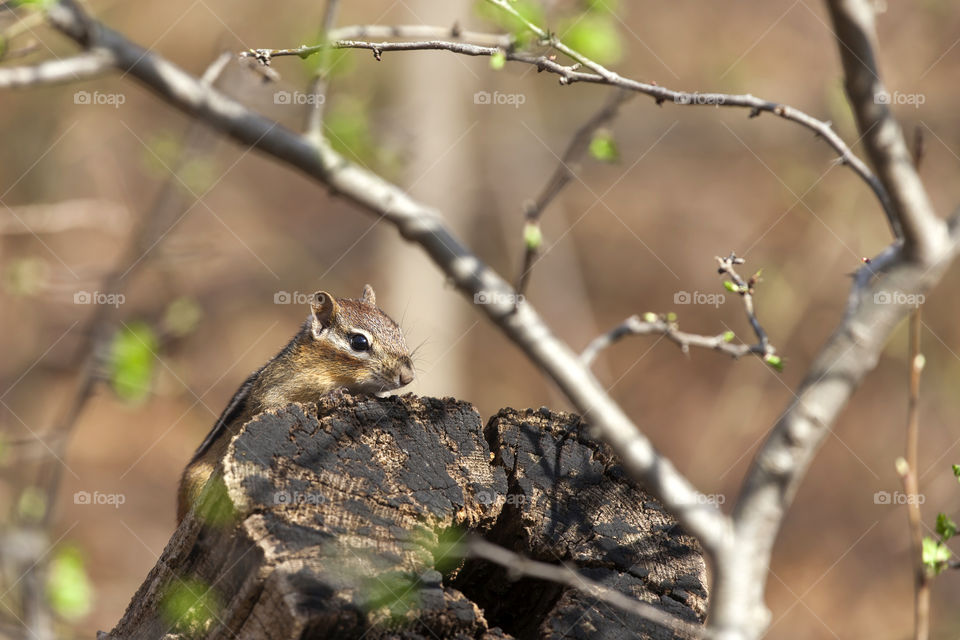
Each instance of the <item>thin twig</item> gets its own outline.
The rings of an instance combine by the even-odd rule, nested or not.
[[[0,89],[32,87],[36,86],[72,82],[102,75],[116,67],[111,53],[101,50],[93,50],[73,57],[42,62],[31,66],[18,66],[0,67]]]
[[[761,280],[759,271],[748,279],[742,278],[737,272],[734,265],[745,264],[745,259],[737,257],[732,251],[727,257],[715,257],[718,264],[718,273],[729,275],[736,289],[734,292],[739,294],[743,302],[745,311],[751,326],[759,341],[759,346],[765,355],[770,355],[775,352],[770,345],[768,336],[756,317],[753,300],[754,287]]]
[[[326,42],[314,45],[302,45],[296,48],[278,49],[252,49],[241,53],[241,57],[251,57],[268,66],[273,57],[296,56],[304,59],[320,52],[329,47],[335,42],[374,39],[409,39],[448,40],[472,43],[481,46],[496,47],[504,50],[513,48],[514,40],[510,35],[468,31],[461,30],[458,25],[443,27],[428,25],[352,25],[333,29],[328,30]]]
[[[924,357],[920,350],[921,328],[921,308],[918,307],[910,316],[909,331],[909,385],[906,442],[906,459],[900,471],[907,497],[919,495],[918,464],[919,429],[919,397],[921,372],[924,366]],[[930,576],[922,559],[923,531],[922,516],[919,500],[907,500],[907,510],[911,541],[915,591],[914,595],[915,611],[914,640],[925,640],[929,637],[930,613]]]
[[[704,627],[683,620],[667,613],[663,610],[650,604],[624,594],[586,577],[568,565],[555,565],[533,560],[477,537],[472,537],[467,544],[467,552],[471,556],[488,561],[508,569],[509,575],[519,578],[526,577],[558,583],[580,591],[591,597],[616,607],[624,611],[666,627],[670,630],[697,638],[711,637]]]
[[[326,45],[303,46],[289,49],[254,49],[240,54],[256,59],[267,66],[274,57],[289,56],[308,57],[328,47],[335,48],[357,48],[371,50],[377,59],[387,51],[442,50],[469,56],[484,56],[503,55],[506,60],[528,64],[559,76],[561,84],[567,85],[577,82],[605,84],[648,95],[659,104],[670,102],[677,105],[748,108],[751,118],[767,112],[801,125],[821,137],[838,153],[840,163],[849,166],[873,190],[890,221],[894,219],[889,198],[883,185],[866,164],[857,156],[834,130],[830,122],[819,120],[794,107],[745,94],[706,93],[677,91],[652,83],[646,83],[624,77],[609,71],[604,75],[579,70],[583,65],[579,62],[572,65],[564,65],[556,61],[554,56],[533,54],[515,50],[502,44],[485,45],[468,42],[437,39],[409,42],[378,42],[357,40],[346,37],[336,38],[347,31],[337,30]],[[392,31],[392,27],[358,26],[345,28],[357,32],[382,33]],[[493,34],[464,34],[464,40],[494,39],[501,36]],[[442,28],[428,27],[429,35]],[[895,236],[899,231],[892,225]],[[404,37],[400,34],[392,37]]]
[[[524,212],[527,228],[533,225],[539,233],[540,219],[544,210],[575,176],[573,167],[587,152],[595,132],[617,116],[620,106],[634,94],[621,89],[614,89],[598,111],[591,116],[574,134],[558,163],[556,168],[538,197]],[[525,236],[525,250],[523,266],[517,278],[515,289],[518,295],[518,301],[525,294],[531,272],[540,248],[540,242],[530,242]]]
[[[5,61],[27,56],[38,51],[42,48],[39,42],[35,41],[31,41],[19,48],[11,50],[5,50],[0,53],[0,60]]]
[[[311,93],[313,97],[312,107],[309,111],[306,127],[306,134],[308,138],[320,140],[323,135],[323,121],[326,105],[326,99],[330,70],[330,48],[325,48],[321,53],[321,60],[311,84]],[[326,42],[336,20],[337,13],[339,8],[340,0],[328,0],[326,6],[322,20],[320,38],[322,42]]]
[[[689,353],[690,346],[719,351],[737,359],[749,353],[764,355],[764,350],[760,345],[738,344],[730,344],[733,338],[732,331],[714,336],[707,336],[679,331],[677,323],[662,315],[647,313],[642,320],[638,315],[631,316],[608,332],[597,337],[584,349],[580,356],[581,361],[587,366],[591,365],[602,350],[628,335],[662,335],[679,346],[684,354]]]
[[[585,348],[580,357],[585,366],[590,366],[600,352],[622,338],[629,335],[662,335],[679,346],[684,354],[689,353],[690,346],[720,351],[736,359],[751,353],[761,356],[767,363],[779,368],[781,363],[765,332],[756,317],[753,305],[753,288],[759,280],[758,274],[746,281],[739,275],[733,265],[744,264],[744,260],[731,253],[727,258],[717,258],[720,273],[729,275],[743,301],[746,314],[758,339],[758,344],[732,344],[735,335],[730,331],[714,336],[706,336],[681,332],[676,322],[669,316],[650,313],[644,314],[643,318],[634,315],[605,334],[597,337]]]

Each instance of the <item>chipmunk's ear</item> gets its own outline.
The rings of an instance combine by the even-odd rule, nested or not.
[[[371,285],[367,284],[364,287],[361,299],[361,301],[367,304],[372,306],[376,306],[376,302],[375,295],[374,291]]]
[[[324,330],[328,328],[339,311],[339,306],[334,297],[325,291],[318,291],[312,295],[311,308],[311,330],[314,337],[319,339]]]

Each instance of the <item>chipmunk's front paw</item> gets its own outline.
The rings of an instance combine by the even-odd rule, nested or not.
[[[350,393],[346,387],[339,387],[321,395],[321,399],[328,400],[332,402],[340,402],[346,397],[350,395]]]

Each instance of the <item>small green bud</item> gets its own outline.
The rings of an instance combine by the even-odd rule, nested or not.
[[[616,162],[619,158],[619,153],[617,145],[610,131],[604,129],[596,132],[590,143],[589,148],[590,155],[599,161],[611,163]]]
[[[740,287],[736,284],[731,281],[724,281],[723,286],[729,291],[735,293],[740,293],[741,291]]]
[[[677,317],[676,313],[672,312],[668,312],[666,316],[667,321],[670,323],[674,323],[677,321]]]
[[[499,50],[490,56],[490,65],[491,69],[496,70],[501,70],[505,66],[506,58],[505,51]]]
[[[779,371],[783,371],[783,364],[782,359],[778,356],[774,354],[768,354],[764,356],[764,361],[768,364],[774,368]]]
[[[949,540],[957,534],[957,525],[946,513],[938,513],[936,524],[936,530],[941,539],[945,541]]]
[[[646,312],[643,316],[643,321],[651,324],[656,323],[658,319],[656,314],[652,312]]]
[[[543,237],[541,229],[538,223],[534,222],[527,222],[524,229],[524,241],[528,250],[535,251],[539,249],[542,244]]]
[[[907,461],[902,457],[898,457],[895,461],[895,468],[897,472],[901,476],[906,476],[909,472],[909,465]]]
[[[733,341],[735,337],[735,335],[733,331],[727,331],[723,333],[722,338],[725,343],[729,343]]]

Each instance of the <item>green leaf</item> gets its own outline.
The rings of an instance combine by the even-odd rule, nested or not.
[[[595,132],[589,146],[589,151],[592,157],[603,162],[613,163],[619,159],[619,155],[618,148],[609,130],[601,129]]]
[[[371,56],[370,51],[365,51],[361,54],[359,50],[345,49],[332,49],[334,50],[321,51],[305,58],[301,58],[305,67],[309,73],[316,75],[324,71],[327,79],[348,76],[355,68],[358,55]],[[319,36],[314,36],[309,39],[312,44],[317,44],[321,42]]]
[[[732,331],[727,331],[723,334],[722,338],[724,342],[728,343],[732,342],[735,338],[735,333]]]
[[[505,65],[506,59],[506,54],[501,50],[499,50],[490,56],[490,65],[491,69],[496,70],[502,69]]]
[[[191,578],[183,580],[175,578],[163,593],[160,604],[160,611],[167,623],[188,636],[200,636],[215,622],[220,608],[219,596],[210,585],[198,579]]]
[[[397,571],[387,572],[362,580],[360,591],[364,609],[370,612],[383,612],[387,614],[394,624],[400,624],[413,612],[420,607],[420,592],[418,579],[414,576]]]
[[[377,172],[388,176],[399,168],[400,161],[397,155],[389,150],[381,148],[376,140],[370,125],[369,106],[367,102],[351,96],[338,96],[337,101],[328,106],[324,119],[325,134],[331,146],[349,160],[367,165]]]
[[[587,57],[603,65],[619,62],[623,55],[623,47],[620,31],[614,17],[608,14],[598,13],[589,13],[584,16],[572,19],[567,23],[567,27],[559,31],[561,41],[568,46]]]
[[[456,527],[451,527],[437,532],[435,545],[427,548],[433,555],[435,569],[443,574],[448,575],[458,568],[465,555],[465,549],[464,540],[466,535],[464,531]]]
[[[936,522],[936,530],[941,539],[945,542],[957,534],[957,525],[950,517],[943,513],[939,513]]]
[[[502,9],[495,6],[486,0],[477,0],[475,8],[478,15],[512,34],[521,48],[533,42],[536,36],[529,31],[522,21]],[[530,0],[518,0],[510,5],[529,22],[540,27],[544,27],[546,20],[542,6],[537,2]]]
[[[950,550],[941,541],[928,537],[924,537],[922,544],[922,561],[924,565],[935,576],[945,569],[952,554]]]
[[[952,470],[954,475],[956,479],[960,482],[960,465],[955,464],[953,465],[952,466]]]
[[[56,551],[50,563],[46,586],[47,597],[55,612],[64,618],[71,620],[83,617],[91,610],[93,590],[88,578],[83,555],[79,548],[73,545],[64,545]]]
[[[17,501],[17,514],[21,519],[31,521],[38,521],[42,519],[46,512],[48,506],[46,494],[38,487],[34,486],[27,486],[21,493]]]
[[[164,327],[173,335],[181,337],[193,332],[199,323],[203,315],[203,310],[196,301],[188,297],[180,297],[173,301],[165,311],[164,320]]]
[[[764,361],[772,367],[778,371],[782,372],[784,367],[782,359],[778,356],[774,354],[768,354],[764,356]]]
[[[115,393],[125,401],[133,403],[142,402],[149,394],[155,366],[155,352],[158,346],[158,341],[153,330],[146,323],[136,322],[121,328],[114,337],[110,352],[110,381]]]
[[[539,249],[542,244],[543,237],[541,228],[536,222],[527,222],[524,229],[524,240],[526,248],[531,251],[535,251]]]
[[[197,517],[207,526],[213,528],[224,528],[235,524],[237,515],[234,504],[221,474],[215,474],[211,480],[204,486],[197,500],[197,504],[195,508]]]
[[[737,294],[741,293],[741,289],[738,285],[731,281],[724,281],[723,284],[726,290]]]

